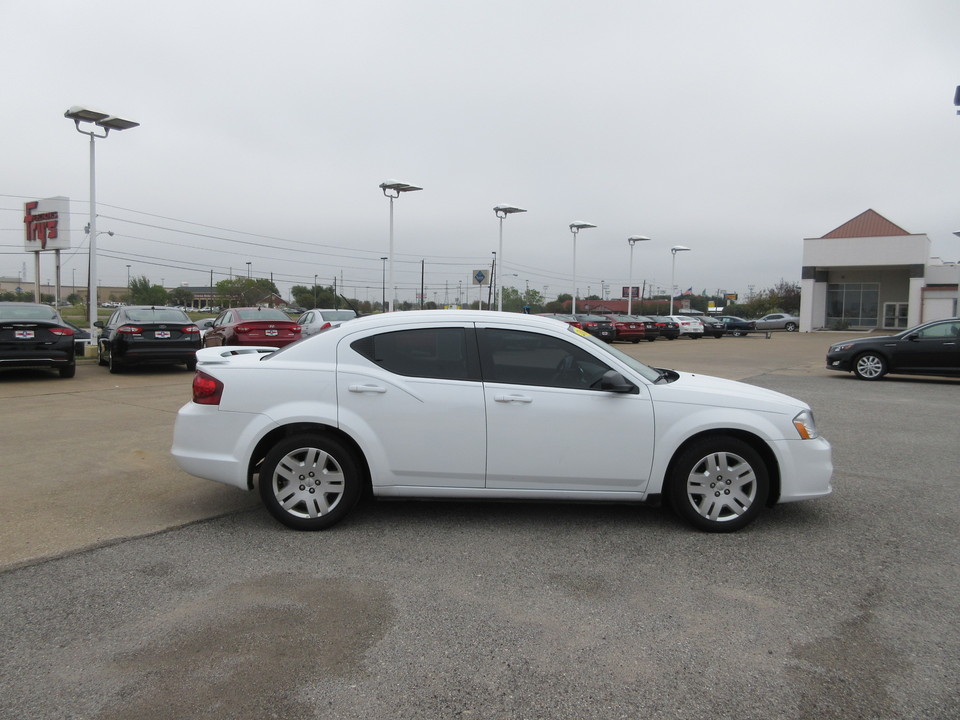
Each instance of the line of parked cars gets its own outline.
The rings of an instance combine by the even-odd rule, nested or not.
[[[543,314],[542,316],[550,317],[580,328],[607,342],[617,341],[638,343],[642,340],[653,341],[659,338],[674,339],[682,337],[697,339],[707,336],[718,338],[728,335],[738,337],[761,331],[781,330],[796,331],[799,326],[799,318],[783,313],[770,314],[758,320],[750,320],[728,315],[683,315],[661,316],[600,314]]]

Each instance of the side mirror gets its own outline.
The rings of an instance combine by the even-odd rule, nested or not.
[[[915,333],[914,333],[907,336],[906,339],[912,342],[915,342],[919,340],[919,334]]]
[[[626,394],[638,394],[640,390],[636,386],[629,382],[619,373],[613,370],[609,370],[601,377],[600,384],[600,389],[603,391]]]
[[[94,326],[100,328],[104,328],[105,326],[103,321],[99,320],[98,320],[94,322]]]

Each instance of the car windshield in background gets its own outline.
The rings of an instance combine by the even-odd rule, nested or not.
[[[171,322],[176,323],[187,322],[191,322],[184,312],[173,308],[131,308],[126,311],[126,320],[130,322],[155,323]]]
[[[0,306],[0,319],[14,320],[19,319],[38,319],[59,321],[57,313],[53,308],[41,305],[31,304],[23,304],[22,308],[11,305],[6,305]]]
[[[615,357],[622,362],[627,365],[647,379],[654,383],[662,374],[655,369],[650,367],[622,352],[606,342],[574,326],[570,326],[569,331],[587,339],[605,352]]]
[[[290,322],[290,317],[278,309],[263,308],[258,310],[252,309],[246,309],[238,310],[237,313],[241,321],[275,321]],[[351,314],[351,318],[355,316]]]
[[[335,310],[331,311],[325,310],[322,313],[324,320],[342,321],[354,319],[357,317],[356,313],[352,310]]]

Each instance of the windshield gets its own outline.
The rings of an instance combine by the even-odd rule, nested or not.
[[[575,327],[570,326],[569,331],[592,342],[596,347],[613,356],[651,382],[656,382],[661,376],[660,372],[629,356],[606,342]]]
[[[333,310],[329,311],[325,310],[326,311],[321,311],[322,315],[325,320],[337,320],[341,321],[353,319],[357,317],[356,313],[352,310]]]

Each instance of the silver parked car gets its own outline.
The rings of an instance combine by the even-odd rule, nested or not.
[[[357,313],[351,309],[314,309],[307,311],[300,316],[297,322],[302,327],[301,336],[304,337],[314,335],[324,330],[338,326],[344,322],[357,318]]]
[[[784,330],[794,332],[798,330],[800,321],[798,317],[784,313],[768,314],[755,321],[757,330],[765,331],[768,330]]]

